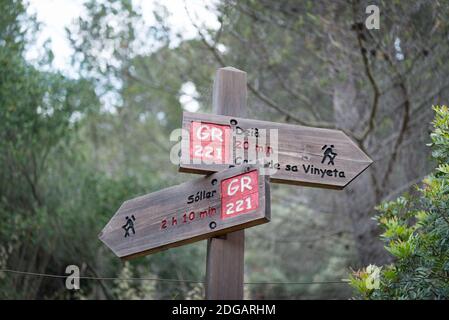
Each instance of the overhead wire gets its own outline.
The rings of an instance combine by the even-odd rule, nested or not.
[[[0,269],[0,273],[7,273],[20,275],[27,276],[33,276],[50,278],[65,279],[69,277],[76,278],[82,280],[97,280],[104,281],[108,280],[127,281],[157,281],[161,282],[184,283],[188,283],[203,284],[206,282],[199,280],[183,279],[144,277],[129,277],[125,278],[117,277],[86,276],[75,276],[72,274],[63,275],[33,272],[22,271],[9,269]],[[244,285],[309,285],[340,284],[346,284],[349,282],[342,280],[332,280],[330,281],[307,281],[301,282],[297,281],[289,282],[278,282],[274,281],[262,282],[244,282]]]

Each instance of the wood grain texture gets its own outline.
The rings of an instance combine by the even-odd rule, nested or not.
[[[214,238],[209,240],[209,244],[207,248],[207,253],[206,294],[208,300],[243,300],[244,266],[244,253],[245,235],[243,231],[239,231],[228,234],[221,238]]]
[[[213,100],[213,114],[245,117],[247,113],[246,103],[247,97],[247,86],[246,72],[240,70],[232,67],[218,68],[214,81]]]
[[[153,253],[166,249],[225,234],[234,231],[268,222],[270,218],[269,193],[267,193],[269,188],[268,180],[263,176],[259,176],[258,183],[259,201],[257,209],[234,217],[221,219],[221,181],[227,178],[236,176],[249,171],[258,170],[253,166],[247,165],[232,168],[211,175],[126,201],[122,205],[101,232],[99,237],[118,257],[126,259]],[[211,197],[188,204],[188,197],[204,191],[211,193]],[[125,237],[125,229],[123,229],[128,217],[134,216],[134,227],[135,233],[130,232],[129,236]],[[216,226],[211,228],[210,222],[215,222]],[[195,213],[191,219],[190,212]],[[174,225],[172,218],[177,219]],[[167,222],[164,229],[163,221]]]
[[[227,234],[226,238],[210,238],[207,243],[206,285],[206,299],[211,300],[243,300],[244,266],[244,246],[245,234],[243,229],[232,233]],[[214,80],[213,97],[213,113],[221,115],[238,116],[242,117],[246,116],[247,104],[247,85],[246,72],[230,67],[218,69]],[[269,206],[269,200],[265,204]]]
[[[301,126],[256,120],[246,119],[238,117],[184,112],[182,126],[184,130],[181,146],[181,163],[179,168],[180,172],[201,173],[209,173],[219,171],[228,166],[230,163],[222,164],[195,164],[190,157],[190,133],[192,121],[210,124],[226,125],[231,127],[233,136],[237,135],[237,127],[248,132],[255,128],[268,130],[273,129],[278,130],[277,156],[280,169],[270,176],[271,182],[337,189],[342,189],[372,164],[372,160],[342,131]],[[322,164],[324,153],[322,147],[333,145],[333,149],[337,154],[334,160],[334,164],[329,165],[327,160]],[[241,164],[242,157],[236,163],[234,139],[229,142],[234,153],[229,162]],[[286,171],[286,165],[296,166],[298,171]],[[271,144],[274,148],[274,144],[267,139],[266,147]],[[332,169],[332,176],[326,171]],[[336,168],[338,173],[333,172]]]

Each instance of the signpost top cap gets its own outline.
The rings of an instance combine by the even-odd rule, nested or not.
[[[226,66],[228,67],[224,67],[217,70],[219,71],[223,70],[224,71],[229,71],[242,73],[246,74],[246,72],[238,69],[234,67],[230,66]]]

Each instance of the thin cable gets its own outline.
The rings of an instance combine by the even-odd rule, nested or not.
[[[191,283],[204,284],[206,281],[190,280],[178,279],[156,278],[138,278],[134,277],[128,278],[105,277],[80,276],[75,278],[90,280],[108,280],[131,281],[159,281],[164,282],[187,283]],[[312,285],[316,284],[320,285],[329,284],[348,284],[344,281],[327,281],[305,282],[244,282],[244,285]],[[28,276],[37,276],[51,278],[66,278],[71,275],[62,275],[21,271],[9,269],[0,269],[0,272],[18,274]]]
[[[190,280],[173,279],[155,278],[139,278],[133,277],[129,278],[107,277],[80,276],[75,278],[90,280],[109,280],[132,281],[150,281],[173,282],[196,283],[204,283],[204,281]],[[49,274],[43,273],[29,272],[7,269],[0,269],[0,272],[18,274],[32,276],[37,276],[51,278],[68,278],[69,274],[65,275]]]
[[[316,284],[320,285],[329,284],[348,284],[348,282],[344,281],[340,281],[336,280],[338,281],[326,281],[306,282],[246,282],[243,284],[248,285],[297,285],[312,285]]]

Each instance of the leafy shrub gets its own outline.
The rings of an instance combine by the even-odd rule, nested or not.
[[[391,265],[385,266],[381,269],[372,266],[352,273],[349,280],[350,284],[356,291],[359,297],[367,299],[445,299],[449,298],[449,110],[447,106],[433,107],[436,114],[433,122],[434,130],[431,135],[432,158],[438,163],[434,172],[423,180],[422,186],[417,188],[418,196],[405,195],[400,197],[395,201],[385,202],[376,208],[380,212],[375,218],[384,231],[381,237],[387,251],[394,256],[395,260]],[[377,285],[373,285],[373,280],[377,280]]]

